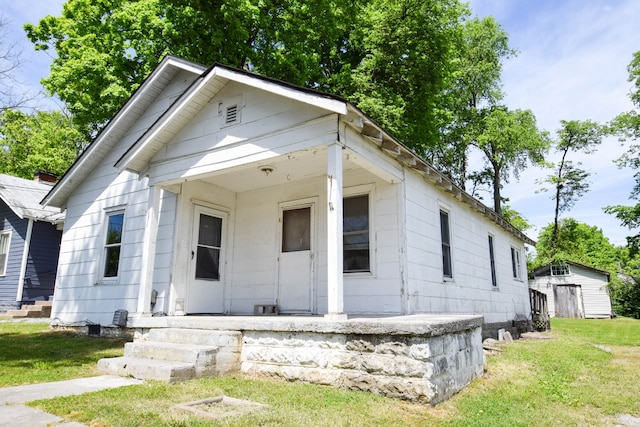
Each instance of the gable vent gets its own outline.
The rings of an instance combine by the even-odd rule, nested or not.
[[[233,105],[226,108],[225,124],[230,124],[236,122],[238,118],[238,105]]]

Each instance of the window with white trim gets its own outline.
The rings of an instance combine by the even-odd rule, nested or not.
[[[4,230],[0,232],[0,276],[6,276],[6,269],[7,265],[10,246],[11,230]]]
[[[488,235],[489,256],[490,262],[491,278],[491,282],[493,287],[497,287],[497,280],[495,263],[494,246],[494,239],[492,235]]]
[[[369,199],[369,194],[360,195],[343,198],[343,272],[347,273],[362,272],[371,272],[370,264]]]
[[[105,243],[104,247],[103,264],[103,278],[116,278],[118,275],[122,241],[124,217],[124,211],[114,211],[107,214],[107,226]]]
[[[563,265],[551,265],[551,275],[554,276],[562,276],[569,275],[570,273],[569,265],[565,264],[561,264]]]
[[[514,247],[511,247],[512,271],[513,269],[513,278],[517,279],[521,279],[521,262],[520,251]]]
[[[443,275],[446,278],[452,278],[452,270],[451,247],[450,231],[449,216],[448,212],[440,209],[440,219],[441,239],[442,253]]]

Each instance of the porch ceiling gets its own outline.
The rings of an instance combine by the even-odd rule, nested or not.
[[[196,179],[222,187],[234,192],[242,192],[305,180],[326,175],[327,171],[327,160],[326,147],[322,146],[311,149],[292,153],[267,160],[269,161],[256,162],[245,165],[216,172],[212,174],[198,177]],[[362,168],[345,154],[343,158],[343,172]]]

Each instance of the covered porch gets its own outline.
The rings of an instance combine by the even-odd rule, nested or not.
[[[222,314],[245,315],[253,313],[256,306],[275,305],[282,314],[323,315],[333,318],[346,318],[346,312],[394,315],[406,313],[401,293],[399,221],[402,168],[389,161],[380,162],[377,158],[380,154],[358,144],[331,141],[325,145],[316,145],[282,153],[273,149],[246,157],[236,153],[227,156],[226,151],[235,149],[227,145],[219,163],[205,171],[197,167],[202,158],[192,158],[189,165],[179,169],[189,171],[177,178],[174,173],[163,174],[162,160],[150,161],[147,213],[137,311],[134,318],[149,317],[155,312],[176,316],[191,314]],[[345,308],[344,278],[350,282],[351,293],[360,297]],[[388,253],[378,251],[379,237],[385,238],[381,245]],[[159,284],[168,273],[172,281],[165,285]],[[244,150],[247,142],[237,145],[237,149]],[[172,228],[173,241],[165,235]]]

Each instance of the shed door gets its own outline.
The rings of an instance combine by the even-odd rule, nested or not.
[[[555,316],[561,318],[583,318],[581,307],[582,307],[581,287],[577,285],[554,285]]]
[[[195,206],[194,213],[193,232],[191,240],[190,257],[190,277],[187,304],[187,313],[222,313],[224,308],[223,299],[224,269],[224,250],[223,252],[225,213],[200,206]]]
[[[313,204],[292,208],[282,208],[281,213],[282,226],[281,231],[281,246],[279,262],[278,306],[281,312],[288,313],[308,313],[312,311],[313,257]]]

